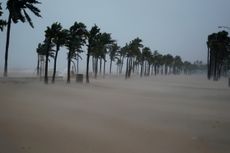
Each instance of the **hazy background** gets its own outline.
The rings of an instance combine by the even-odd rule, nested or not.
[[[201,60],[206,63],[206,44],[207,36],[211,33],[219,31],[218,26],[221,25],[230,26],[230,0],[133,0],[99,0],[95,1],[91,0],[86,0],[82,1],[78,0],[40,0],[42,4],[36,6],[41,9],[42,18],[38,18],[31,14],[35,29],[30,28],[28,23],[24,24],[20,23],[12,25],[11,38],[9,52],[9,70],[20,68],[21,69],[35,69],[36,65],[36,53],[37,43],[44,41],[44,30],[54,22],[59,21],[65,28],[69,28],[75,21],[86,23],[88,30],[95,24],[99,26],[102,32],[112,33],[112,38],[116,40],[120,46],[139,36],[143,41],[143,45],[150,47],[152,51],[157,50],[163,54],[169,53],[173,55],[180,55],[183,60],[187,60],[192,62],[196,60]],[[0,70],[3,71],[6,33],[6,28],[5,31],[0,33]],[[66,49],[62,47],[58,62],[58,68],[61,72],[66,66]],[[81,63],[81,69],[85,71],[85,59]],[[5,9],[3,18],[7,19],[8,13]],[[6,1],[1,1],[4,9]]]

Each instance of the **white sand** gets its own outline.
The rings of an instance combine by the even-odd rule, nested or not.
[[[205,77],[199,76],[159,76],[148,79],[131,79],[126,81],[121,78],[116,78],[93,80],[90,85],[73,83],[68,85],[59,81],[54,85],[45,85],[41,82],[23,81],[0,81],[0,153],[230,153],[230,90],[227,86],[227,80],[222,80],[218,82],[207,81]]]

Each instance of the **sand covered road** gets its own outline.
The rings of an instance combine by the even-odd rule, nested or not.
[[[54,85],[45,85],[40,82],[22,81],[0,82],[0,153],[74,153],[154,153],[230,153],[230,92],[225,79],[218,82],[207,81],[205,77],[199,76],[168,76],[166,77],[157,77],[146,79],[132,79],[126,81],[120,78],[92,80],[91,85],[73,83],[69,85],[59,82]]]

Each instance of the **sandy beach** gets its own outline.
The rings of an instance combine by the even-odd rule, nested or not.
[[[129,80],[124,80],[124,78],[112,78],[92,80],[90,84],[81,84],[73,82],[68,85],[63,81],[59,81],[55,84],[45,85],[38,80],[14,79],[7,81],[0,81],[0,153],[230,153],[230,89],[227,85],[227,79],[223,79],[218,82],[208,81],[205,76],[157,76],[149,78],[133,78]]]

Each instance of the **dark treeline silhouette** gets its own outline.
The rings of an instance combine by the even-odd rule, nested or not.
[[[208,70],[207,75],[208,79],[214,78],[212,79],[216,81],[218,81],[222,74],[226,76],[230,67],[230,37],[228,37],[228,32],[224,31],[220,31],[222,32],[214,33],[208,36],[207,46],[208,50],[207,56]]]
[[[180,56],[173,56],[169,54],[163,55],[156,51],[152,52],[150,48],[143,45],[141,38],[136,38],[132,40],[123,47],[120,47],[112,38],[110,33],[101,32],[101,30],[96,24],[88,31],[85,24],[76,22],[68,29],[64,29],[61,24],[56,22],[51,25],[45,32],[45,39],[43,43],[39,43],[37,50],[38,58],[37,70],[37,74],[41,76],[43,74],[41,71],[42,67],[44,70],[44,79],[45,83],[48,83],[48,67],[49,57],[54,58],[54,63],[52,81],[54,83],[56,75],[56,71],[57,59],[58,53],[61,47],[65,46],[68,50],[67,59],[67,83],[71,82],[70,81],[71,75],[71,64],[72,62],[76,70],[79,69],[79,59],[81,58],[80,54],[84,52],[82,48],[83,46],[87,47],[86,72],[86,82],[89,83],[89,68],[90,59],[92,59],[92,73],[95,79],[96,77],[97,79],[98,73],[104,77],[106,73],[106,68],[107,56],[109,61],[109,74],[112,75],[112,66],[115,62],[117,66],[117,74],[120,75],[124,74],[126,79],[130,78],[132,74],[136,75],[140,75],[140,77],[146,76],[159,75],[171,75],[186,74],[190,74],[205,71],[206,66],[201,61],[197,61],[193,63],[193,64],[187,61],[183,62]],[[75,61],[77,61],[77,69],[75,65]],[[123,68],[125,65],[125,71]],[[103,74],[101,73],[103,68]],[[74,71],[78,73],[77,70]]]

